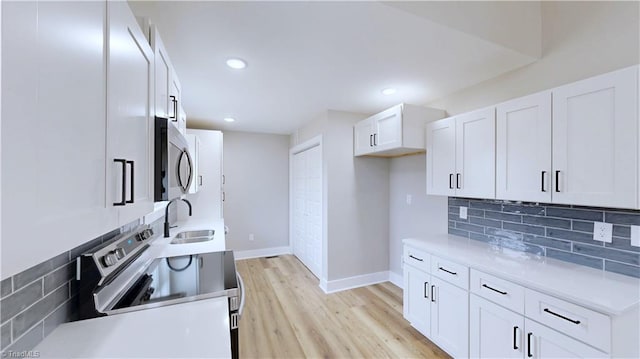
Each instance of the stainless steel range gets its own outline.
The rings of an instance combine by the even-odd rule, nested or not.
[[[215,297],[227,296],[229,303],[229,317],[231,340],[232,358],[238,358],[238,322],[244,306],[244,297],[242,279],[236,270],[234,257],[232,251],[193,254],[184,256],[155,258],[147,242],[153,239],[153,231],[147,226],[139,226],[134,232],[119,237],[112,242],[79,257],[77,265],[79,285],[80,319],[94,318],[100,316],[111,315]]]

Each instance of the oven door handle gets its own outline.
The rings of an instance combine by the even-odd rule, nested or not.
[[[237,277],[240,291],[240,303],[238,313],[241,318],[243,311],[245,303],[245,288],[243,280],[239,272],[236,272]]]

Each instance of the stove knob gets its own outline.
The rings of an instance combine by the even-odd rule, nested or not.
[[[126,252],[124,248],[116,248],[115,251],[115,255],[118,260],[119,260],[125,257],[126,256]]]
[[[109,267],[115,265],[118,260],[118,257],[117,257],[115,252],[112,251],[108,253],[103,257],[103,262],[106,267]]]

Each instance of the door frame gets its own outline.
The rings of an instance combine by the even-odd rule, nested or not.
[[[323,151],[323,135],[318,135],[304,142],[294,146],[289,151],[289,250],[293,255],[293,165],[293,160],[295,155],[315,147],[319,147],[320,151],[320,158],[322,169],[321,183],[322,193],[321,209],[322,217],[321,233],[322,243],[321,260],[318,272],[320,283],[324,282],[328,279],[327,262],[327,204],[327,182],[326,178],[327,174],[325,158]]]

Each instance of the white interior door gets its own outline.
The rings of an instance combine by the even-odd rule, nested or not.
[[[292,155],[292,229],[291,233],[293,252],[311,271],[319,279],[322,259],[322,169],[321,146],[315,146]]]

